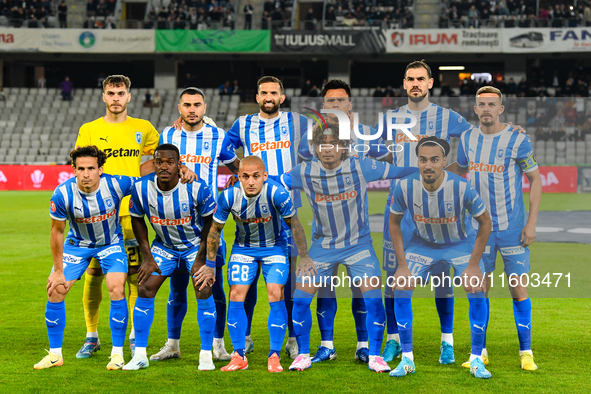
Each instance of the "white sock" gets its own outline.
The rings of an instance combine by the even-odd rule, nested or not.
[[[180,339],[173,339],[169,338],[168,341],[168,345],[172,347],[173,349],[177,350],[179,349],[179,345]]]
[[[294,342],[296,341],[296,337],[288,337],[288,341],[290,342]]]
[[[453,338],[453,334],[451,333],[442,333],[441,336],[441,342],[445,342],[449,343],[452,347],[454,343]]]
[[[488,359],[488,353],[485,347],[484,349],[483,347],[482,351],[482,355],[483,357],[487,357]]]
[[[87,332],[86,337],[89,338],[98,338],[98,332]]]
[[[50,353],[54,354],[61,357],[62,355],[62,349],[61,347],[59,348],[50,348]]]
[[[471,362],[477,358],[481,360],[482,362],[482,357],[480,356],[476,356],[478,355],[471,354],[470,357],[469,362]]]
[[[111,355],[118,354],[121,356],[123,356],[123,347],[119,347],[113,346],[112,349]]]
[[[519,356],[522,356],[523,354],[528,353],[532,355],[533,357],[533,353],[532,350],[528,350],[522,351],[520,349],[519,354]]]
[[[147,358],[146,347],[136,347],[135,352],[135,356],[142,356],[146,358]]]
[[[321,346],[330,349],[334,349],[333,341],[321,341]]]
[[[369,348],[368,342],[358,342],[357,345],[357,349],[355,350],[358,350],[362,348]]]
[[[394,340],[399,343],[400,343],[400,338],[398,333],[394,334],[387,334],[387,341]]]
[[[245,340],[248,341],[250,340],[251,342],[252,340],[250,335],[246,335],[248,336],[245,336]]]
[[[414,356],[412,351],[410,352],[403,352],[402,355],[403,357],[407,357],[408,358],[412,361],[414,361]]]
[[[213,341],[214,344],[224,344],[224,342],[223,338],[214,338]]]
[[[129,337],[130,341],[131,339],[135,339],[135,330],[132,329],[130,333]]]

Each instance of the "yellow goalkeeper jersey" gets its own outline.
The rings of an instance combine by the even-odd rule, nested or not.
[[[94,121],[85,124],[81,126],[76,142],[76,147],[82,146],[95,145],[107,154],[107,160],[104,166],[104,172],[111,175],[140,176],[141,156],[146,155],[153,155],[154,150],[158,146],[159,134],[149,121],[128,117],[123,123],[108,123],[102,117]],[[127,197],[121,202],[120,216],[129,215],[129,198]]]

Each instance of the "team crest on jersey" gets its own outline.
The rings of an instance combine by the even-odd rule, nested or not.
[[[210,149],[210,142],[206,141],[205,141],[203,145],[203,149],[206,151],[209,151]]]
[[[428,124],[428,126],[429,130],[433,130],[434,128],[434,123],[433,121],[429,121]]]
[[[502,148],[500,148],[497,153],[497,157],[500,159],[502,159],[504,156],[504,149]]]
[[[453,204],[451,202],[447,202],[446,205],[446,212],[452,212],[453,210]]]
[[[138,131],[136,131],[135,134],[135,136],[137,144],[141,144],[143,136],[143,133]]]
[[[346,186],[347,185],[349,186],[352,185],[352,180],[350,176],[346,176],[345,179]]]
[[[182,204],[181,202],[181,212],[183,212],[184,213],[188,211],[188,204],[187,202],[183,202]]]
[[[283,125],[285,126],[281,126],[281,134],[284,135],[288,135],[289,133],[287,126]]]
[[[113,206],[113,202],[111,198],[110,197],[104,200],[104,202],[106,207],[108,208],[112,208]]]
[[[261,204],[260,209],[262,214],[267,215],[269,214],[269,209],[267,205],[268,204]]]

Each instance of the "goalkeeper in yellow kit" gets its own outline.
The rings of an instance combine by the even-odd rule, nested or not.
[[[121,75],[111,75],[103,81],[103,100],[106,105],[106,115],[94,121],[81,125],[75,147],[91,145],[95,145],[107,154],[107,160],[104,166],[104,172],[111,175],[142,176],[153,171],[152,160],[140,166],[142,156],[151,156],[158,145],[159,134],[149,121],[133,118],[127,115],[127,106],[131,98],[129,91],[131,82],[128,77]],[[94,351],[101,349],[97,330],[100,304],[102,300],[102,284],[104,276],[97,261],[94,258],[86,272],[83,297],[83,301],[87,332],[85,343],[75,356],[79,358],[90,358]],[[137,271],[143,260],[139,247],[132,230],[129,209],[129,196],[121,202],[120,219],[129,265],[127,280],[129,292],[129,310],[133,310],[137,296]],[[130,345],[133,356],[135,341],[133,322],[130,337]],[[194,176],[189,170],[190,174],[184,174],[183,181]]]

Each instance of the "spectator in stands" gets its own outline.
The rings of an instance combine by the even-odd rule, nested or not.
[[[151,107],[155,108],[159,107],[161,102],[161,98],[157,91],[156,93],[155,91],[153,98],[152,99]]]
[[[324,19],[327,27],[331,27],[335,25],[336,19],[336,14],[335,10],[333,6],[330,6],[326,12],[325,15]]]
[[[242,91],[240,87],[239,88],[238,80],[234,80],[233,83],[233,85],[231,89],[231,94],[234,95],[242,95]]]
[[[308,93],[308,97],[318,97],[320,96],[320,92],[316,85],[313,85],[309,92]]]
[[[524,93],[528,91],[529,90],[529,86],[527,82],[525,77],[522,77],[517,87],[519,93]]]
[[[71,93],[73,89],[73,84],[70,80],[68,76],[66,76],[64,80],[60,83],[59,88],[60,88],[62,93],[62,97],[64,101],[71,101]]]
[[[249,0],[245,6],[244,7],[243,11],[245,15],[245,21],[244,30],[248,30],[252,29],[252,17],[254,13],[254,8],[252,4],[251,0]]]
[[[301,90],[300,96],[307,96],[309,91],[312,89],[312,85],[310,80],[306,80],[305,84],[304,85]]]
[[[22,8],[23,7],[18,7],[14,6],[12,9],[10,17],[11,21],[11,26],[16,27],[20,27],[22,26],[25,19],[25,14]]]
[[[544,131],[543,127],[539,125],[535,133],[535,140],[538,141],[548,141],[549,137],[550,137],[548,133]]]
[[[87,18],[83,24],[83,28],[86,29],[93,29],[94,27],[94,23],[93,18],[89,16]]]
[[[219,95],[227,95],[231,94],[232,90],[232,88],[230,84],[230,82],[229,80],[222,84],[218,87]]]
[[[314,30],[317,21],[315,17],[313,8],[309,8],[308,12],[305,18],[305,29],[308,30]]]
[[[587,114],[587,115],[585,123],[581,126],[582,136],[583,140],[586,140],[587,138],[586,136],[591,134],[591,113]]]
[[[146,92],[144,96],[143,105],[145,107],[150,107],[152,104],[152,96],[149,90],[146,90]]]
[[[510,77],[508,82],[507,85],[507,95],[509,95],[513,96],[517,94],[518,89],[517,85],[512,77]]]
[[[591,26],[591,1],[588,1],[585,6],[584,9],[583,13],[583,17],[585,24],[586,27]]]
[[[147,20],[148,19],[152,21],[156,21],[157,17],[157,15],[154,7],[151,7],[149,12],[147,16]],[[92,1],[94,0],[89,0],[89,2]]]
[[[108,13],[107,5],[105,1],[106,0],[100,0],[96,7],[96,9],[95,13],[97,17],[106,17]]]
[[[394,109],[394,101],[388,92],[382,99],[382,110],[386,111],[392,109]]]
[[[271,23],[273,28],[278,28],[283,27],[283,15],[281,12],[280,8],[275,8],[272,14],[271,15]]]
[[[385,92],[381,90],[381,87],[379,86],[378,85],[376,89],[373,93],[373,97],[385,97]]]
[[[114,21],[112,16],[108,16],[105,23],[103,28],[108,29],[116,29],[117,27]]]

